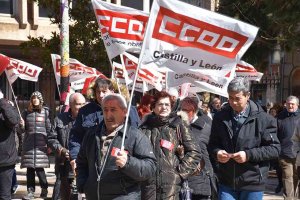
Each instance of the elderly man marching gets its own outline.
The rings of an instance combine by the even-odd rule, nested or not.
[[[150,142],[146,136],[142,134],[139,130],[131,126],[127,130],[125,137],[124,150],[120,150],[124,131],[124,124],[127,111],[127,105],[124,97],[118,94],[109,94],[102,99],[102,105],[104,121],[88,131],[81,145],[79,153],[76,161],[77,165],[77,184],[79,192],[85,192],[87,199],[99,199],[103,200],[114,199],[140,199],[140,183],[155,175],[156,165],[156,160]]]
[[[48,144],[52,149],[55,153],[55,168],[56,180],[53,191],[52,199],[55,200],[61,199],[66,200],[70,199],[71,187],[71,180],[73,179],[73,175],[70,163],[68,143],[69,139],[69,134],[71,129],[78,114],[79,109],[84,105],[85,105],[86,101],[84,97],[81,93],[74,93],[70,95],[69,104],[70,108],[69,108],[68,112],[64,112],[59,114],[54,120],[54,124],[48,137]]]

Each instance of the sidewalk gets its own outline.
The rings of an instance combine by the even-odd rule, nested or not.
[[[274,192],[278,182],[276,176],[272,170],[269,174],[268,183],[267,181],[266,191],[265,191],[263,200],[283,200],[282,193],[276,194]],[[17,164],[16,167],[17,175],[17,179],[19,184],[19,188],[16,194],[12,196],[12,199],[15,200],[20,199],[27,194],[26,181],[26,169],[20,169],[20,164]],[[53,190],[53,188],[55,181],[54,166],[53,157],[51,162],[50,167],[45,169],[48,182],[49,186],[47,199],[51,199]],[[38,183],[38,179],[36,176],[36,189],[35,196],[37,200],[42,199],[40,198],[39,198],[41,190],[39,185]]]

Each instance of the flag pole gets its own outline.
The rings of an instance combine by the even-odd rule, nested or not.
[[[124,130],[122,140],[121,146],[121,150],[124,150],[124,146],[125,138],[127,132],[128,122],[130,111],[130,109],[132,102],[134,92],[137,78],[139,69],[139,65],[138,65],[136,70],[134,79],[131,92],[130,95],[129,103],[128,103],[126,116],[125,121]]]
[[[20,111],[17,101],[16,97],[13,90],[12,86],[9,80],[7,79],[8,82],[11,90],[12,91],[12,95],[13,95],[16,107],[20,116],[21,117],[22,117]],[[7,78],[7,74],[5,69],[6,76]]]

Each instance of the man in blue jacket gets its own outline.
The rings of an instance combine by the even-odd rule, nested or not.
[[[250,95],[250,88],[248,80],[241,78],[235,78],[228,85],[229,105],[225,106],[222,110],[216,113],[212,123],[212,127],[209,146],[209,149],[214,158],[218,163],[217,173],[220,185],[219,190],[219,200],[262,200],[269,168],[269,160],[278,158],[280,151],[280,144],[277,135],[277,128],[276,120],[265,112],[259,105],[249,99]]]
[[[19,124],[20,120],[20,116],[18,113],[16,108],[9,103],[9,101],[4,98],[1,90],[0,93],[0,200],[11,200],[11,193],[12,177],[17,159],[17,152],[15,140],[15,127]]]
[[[110,80],[101,78],[100,77],[96,79],[95,84],[92,89],[95,97],[95,100],[82,107],[79,111],[78,115],[72,128],[70,132],[69,139],[69,145],[70,157],[71,161],[70,164],[72,165],[73,171],[76,167],[76,163],[75,161],[85,134],[89,129],[95,126],[100,124],[103,119],[103,114],[101,106],[101,103],[104,96],[109,94],[114,93],[114,90],[112,82]],[[138,127],[140,120],[137,112],[135,108],[131,106],[130,115],[129,113],[130,119],[130,125],[134,127]]]

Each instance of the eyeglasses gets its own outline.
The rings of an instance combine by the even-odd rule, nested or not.
[[[161,107],[164,106],[169,107],[170,105],[170,103],[160,103],[157,105]]]

